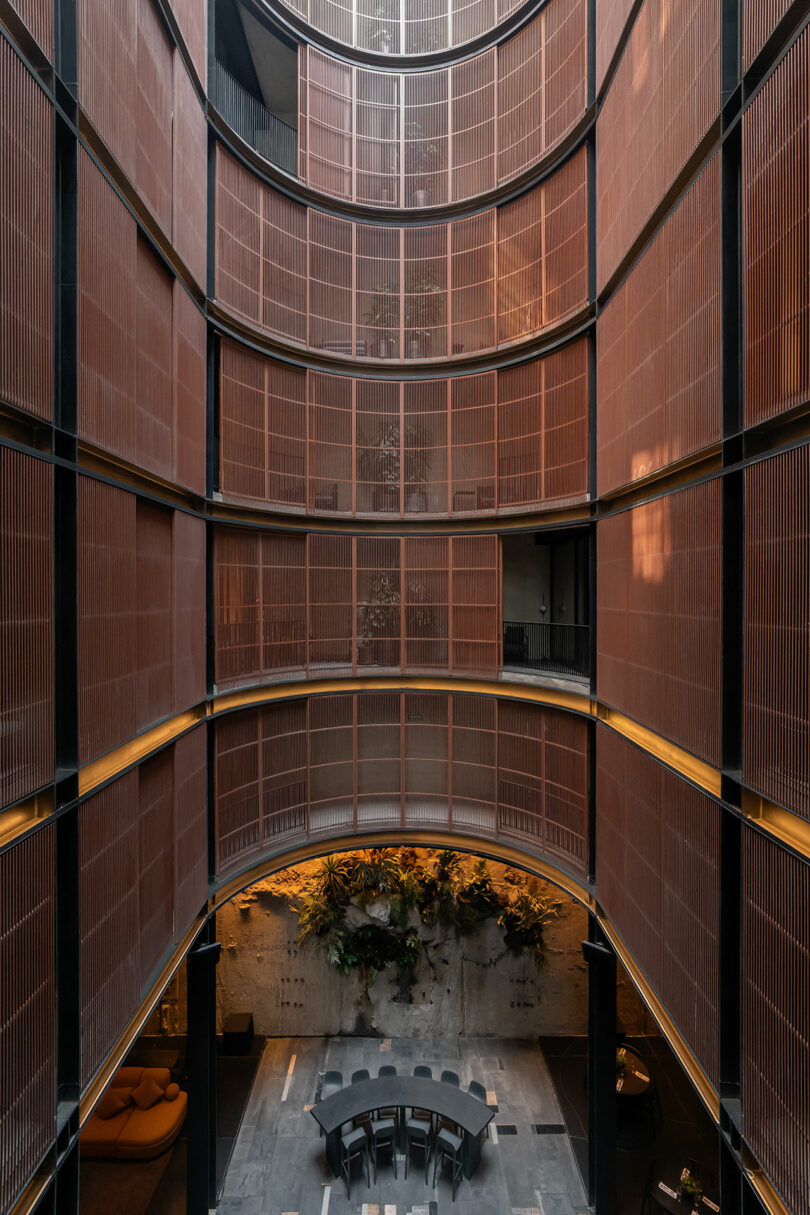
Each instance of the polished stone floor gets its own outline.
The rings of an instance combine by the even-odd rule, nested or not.
[[[229,1165],[218,1210],[220,1215],[437,1215],[453,1211],[460,1215],[580,1215],[588,1210],[580,1177],[543,1053],[537,1043],[494,1039],[388,1040],[353,1038],[271,1039],[267,1042]],[[462,1181],[453,1204],[448,1171],[438,1178],[436,1188],[426,1186],[416,1153],[406,1181],[403,1156],[399,1158],[396,1180],[389,1160],[381,1164],[377,1185],[369,1188],[356,1172],[349,1201],[342,1181],[331,1176],[326,1164],[318,1127],[308,1111],[318,1093],[320,1074],[328,1069],[339,1069],[347,1080],[355,1069],[367,1068],[372,1076],[387,1062],[408,1074],[418,1062],[430,1065],[436,1079],[444,1067],[459,1073],[463,1088],[473,1078],[483,1083],[497,1107],[490,1139],[484,1142],[481,1164],[473,1179]]]

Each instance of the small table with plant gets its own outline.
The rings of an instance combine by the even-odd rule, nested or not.
[[[664,1171],[664,1178],[654,1178],[650,1189],[649,1196],[660,1210],[671,1212],[675,1215],[711,1215],[720,1211],[717,1195],[709,1190],[695,1167],[686,1166],[680,1167],[672,1166]]]
[[[649,1090],[651,1082],[651,1076],[648,1069],[637,1054],[624,1044],[616,1050],[616,1087],[617,1095],[627,1097],[635,1097],[642,1096]]]

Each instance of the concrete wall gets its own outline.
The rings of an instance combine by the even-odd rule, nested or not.
[[[548,545],[536,545],[534,533],[522,533],[517,535],[503,537],[502,544],[503,568],[503,586],[502,595],[504,620],[532,623],[540,623],[550,618],[549,559],[550,551]],[[545,614],[540,609],[544,597],[547,610]]]
[[[474,934],[457,940],[452,932],[420,925],[420,935],[426,941],[412,987],[401,989],[395,967],[380,973],[369,986],[357,971],[344,976],[331,966],[317,945],[297,946],[298,922],[285,897],[301,879],[301,871],[291,871],[258,884],[218,914],[218,936],[224,945],[218,969],[218,1022],[232,1011],[252,1010],[257,1032],[272,1036],[378,1035],[385,1037],[442,1037],[459,1035],[531,1038],[541,1035],[581,1035],[587,1031],[587,977],[580,944],[587,934],[586,911],[552,887],[543,887],[558,904],[558,917],[549,922],[546,933],[546,964],[541,970],[530,956],[503,956],[503,935],[494,920],[485,921]],[[620,992],[620,1014],[628,1033],[642,1032],[643,1010],[631,988]],[[493,874],[503,868],[492,864]]]

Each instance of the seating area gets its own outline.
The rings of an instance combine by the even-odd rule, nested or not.
[[[181,1130],[187,1111],[187,1094],[172,1082],[169,1069],[125,1066],[120,1068],[83,1129],[80,1141],[81,1156],[89,1158],[113,1158],[133,1160],[148,1160],[161,1154],[174,1143]]]

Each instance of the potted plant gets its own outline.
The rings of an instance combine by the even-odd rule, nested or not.
[[[426,179],[439,169],[439,144],[424,132],[418,120],[405,123],[405,161],[406,173],[422,182],[414,191],[413,204],[417,207],[425,206],[428,200],[428,193]]]
[[[376,286],[370,295],[367,309],[363,317],[365,324],[375,332],[372,348],[373,357],[386,358],[390,357],[390,347],[399,328],[399,294],[397,289],[387,282]]]
[[[698,1181],[688,1170],[684,1170],[679,1183],[679,1195],[680,1199],[693,1205],[698,1205],[702,1196],[702,1188]]]
[[[430,339],[434,328],[442,321],[444,289],[431,278],[423,278],[406,284],[405,317],[405,324],[407,343],[407,353],[409,358],[417,358],[428,352]]]
[[[399,627],[398,623],[400,596],[398,581],[382,572],[372,582],[368,599],[361,607],[361,637],[358,649],[358,659],[360,663],[386,666],[397,665],[396,656],[399,644]]]
[[[412,582],[408,584],[407,625],[407,632],[409,636],[425,637],[430,635],[429,631],[433,627],[434,617],[433,608],[426,602],[427,594],[427,588],[421,583]]]
[[[373,446],[367,447],[361,452],[358,461],[358,479],[374,485],[374,510],[381,512],[397,511],[399,507],[399,494],[401,461],[400,454],[400,430],[398,424],[393,423],[382,431]]]
[[[422,426],[407,425],[405,432],[406,445],[404,454],[405,468],[405,508],[408,513],[422,513],[426,506],[426,495],[423,487],[429,482],[430,460],[427,445],[427,434]]]

